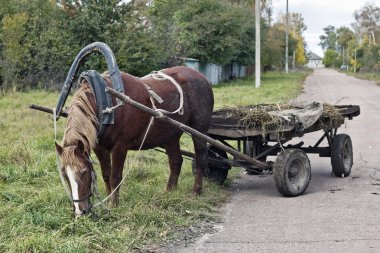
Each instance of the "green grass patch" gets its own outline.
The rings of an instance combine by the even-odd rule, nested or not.
[[[85,217],[75,221],[72,216],[72,208],[61,185],[56,169],[52,115],[28,109],[28,104],[35,103],[50,107],[54,107],[58,98],[58,93],[41,91],[32,91],[25,93],[10,93],[0,97],[0,229],[0,252],[127,252],[153,244],[160,244],[179,235],[183,229],[198,223],[217,219],[219,216],[217,207],[228,198],[228,186],[232,181],[227,179],[226,186],[221,186],[205,181],[202,195],[196,198],[190,195],[194,179],[191,170],[191,161],[185,160],[179,182],[178,189],[170,193],[164,190],[169,173],[167,157],[163,154],[154,151],[130,152],[125,170],[129,169],[130,173],[125,183],[121,188],[120,206],[109,213],[99,208],[97,217]],[[263,75],[262,87],[255,90],[252,78],[226,83],[214,87],[216,109],[225,106],[284,102],[299,94],[302,88],[302,81],[308,73],[300,72],[287,75],[280,73],[267,73]],[[187,135],[181,139],[182,148],[192,150],[192,143]],[[59,138],[61,138],[66,119],[60,119],[59,124]],[[101,176],[99,176],[100,193],[105,194]],[[97,174],[101,174],[97,165]]]
[[[287,75],[282,72],[268,72],[262,75],[261,86],[258,90],[255,87],[255,81],[253,76],[245,79],[221,84],[214,86],[215,105],[213,109],[219,109],[226,106],[240,106],[267,103],[285,103],[300,94],[303,86],[303,82],[307,75],[312,72],[309,71],[305,72],[294,72]]]
[[[341,72],[352,76],[353,76],[359,79],[365,80],[369,80],[374,81],[378,84],[376,85],[380,85],[380,73],[373,72],[369,72],[363,73],[359,72],[355,73],[351,72]]]

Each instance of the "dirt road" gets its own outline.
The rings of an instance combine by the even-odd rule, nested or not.
[[[354,165],[350,176],[346,178],[338,178],[331,175],[330,158],[320,158],[316,155],[309,155],[312,167],[312,179],[307,190],[303,196],[292,198],[284,198],[276,191],[272,176],[261,177],[245,175],[237,181],[231,201],[223,207],[223,214],[224,222],[216,227],[217,232],[205,235],[194,244],[184,248],[169,250],[175,252],[347,252],[380,252],[380,87],[372,82],[359,80],[329,69],[318,69],[305,81],[305,92],[296,100],[326,102],[334,104],[356,104],[361,106],[361,115],[348,123],[337,132],[350,134],[354,149]],[[307,134],[302,140],[308,145],[314,144],[322,134]]]

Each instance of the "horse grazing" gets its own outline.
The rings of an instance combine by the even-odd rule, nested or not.
[[[114,113],[114,124],[108,126],[101,137],[97,141],[97,134],[99,130],[99,123],[97,117],[97,109],[95,97],[87,82],[83,80],[69,107],[68,119],[63,138],[62,146],[56,144],[56,148],[63,161],[62,174],[70,186],[74,208],[75,215],[80,216],[88,212],[91,207],[90,201],[95,173],[89,158],[91,150],[95,152],[101,167],[103,179],[105,183],[107,195],[116,189],[110,198],[111,206],[117,206],[119,201],[119,190],[118,186],[121,181],[124,164],[128,150],[138,150],[146,132],[151,116],[127,104],[116,109]],[[211,85],[203,75],[196,71],[185,67],[172,67],[161,71],[176,80],[183,90],[183,115],[175,114],[169,116],[203,133],[207,132],[213,108],[214,100]],[[158,108],[173,112],[178,108],[180,97],[178,90],[169,80],[156,80],[152,78],[140,79],[126,73],[121,73],[125,93],[134,100],[153,109],[155,103]],[[170,174],[166,188],[169,192],[176,187],[183,159],[180,150],[179,140],[183,132],[179,129],[165,122],[155,119],[142,145],[142,149],[150,149],[156,147],[161,147],[165,149],[168,156],[170,168]],[[196,172],[194,184],[192,190],[194,194],[200,194],[204,172],[207,167],[207,150],[206,141],[192,139],[195,151]],[[151,101],[147,86],[157,93],[163,100],[162,105]],[[114,97],[113,104],[117,104]],[[108,80],[107,85],[111,86]]]

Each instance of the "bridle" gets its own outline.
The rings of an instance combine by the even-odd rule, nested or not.
[[[95,172],[92,167],[91,169],[90,167],[91,173],[91,179],[90,192],[83,197],[78,199],[71,199],[72,202],[75,203],[81,202],[87,199],[90,199],[93,195],[97,195],[97,177]],[[86,160],[91,164],[95,163],[88,157]],[[89,209],[91,209],[91,203],[89,206]]]
[[[63,175],[61,168],[62,168],[61,163],[61,161],[58,152],[56,152],[56,167],[58,171],[61,183],[71,203],[78,203],[88,199],[88,200],[93,196],[99,197],[97,183],[97,177],[95,172],[93,168],[92,167],[90,168],[91,172],[91,179],[90,192],[85,196],[81,198],[77,199],[73,199],[72,197],[72,193],[68,188]],[[53,108],[54,130],[54,139],[56,142],[57,138],[57,125],[56,110],[57,109]],[[89,204],[88,210],[84,210],[87,214],[87,212],[91,212],[92,208],[95,207],[100,204],[104,202],[102,201],[101,201],[93,206],[89,200]],[[92,165],[94,162],[88,154],[86,161]]]
[[[73,204],[74,203],[78,203],[83,201],[87,199],[88,198],[92,197],[93,193],[91,190],[87,195],[79,199],[72,199]]]
[[[97,177],[95,172],[92,167],[91,169],[90,167],[91,173],[91,180],[90,191],[85,196],[78,199],[73,199],[72,197],[72,193],[67,190],[66,190],[70,200],[73,203],[78,203],[91,198],[92,196],[96,195],[96,196],[98,195],[97,186]],[[89,156],[86,160],[88,163],[92,164],[94,163]],[[60,175],[62,175],[62,173],[59,169]],[[89,209],[91,209],[91,203],[89,206]],[[65,187],[65,183],[63,182],[62,183]],[[67,187],[64,188],[67,189]]]

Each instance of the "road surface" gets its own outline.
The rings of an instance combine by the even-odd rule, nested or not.
[[[297,102],[308,101],[327,102],[333,104],[350,104],[361,105],[361,115],[346,123],[338,132],[349,134],[352,139],[354,151],[354,165],[350,176],[346,178],[338,178],[331,175],[331,166],[329,158],[320,158],[316,155],[309,155],[312,168],[312,180],[303,196],[292,198],[282,197],[276,190],[272,176],[263,177],[244,175],[233,188],[234,193],[230,201],[222,209],[224,222],[215,227],[217,231],[212,234],[206,234],[193,244],[186,247],[167,250],[174,252],[310,252],[380,252],[380,87],[369,81],[359,80],[333,70],[323,69],[318,69],[306,79],[303,94],[297,98]],[[316,134],[307,134],[302,140],[308,145],[314,144],[323,132]]]

